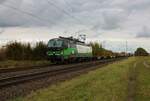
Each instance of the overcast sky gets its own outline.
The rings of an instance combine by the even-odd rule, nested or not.
[[[0,0],[0,43],[4,43],[9,40],[20,40],[29,41],[48,40],[55,37],[62,36],[72,36],[76,37],[80,34],[86,34],[87,38],[87,41],[94,41],[101,42],[106,48],[111,49],[115,51],[125,51],[126,40],[128,44],[128,51],[133,51],[139,46],[146,48],[150,52],[150,11],[150,0]]]

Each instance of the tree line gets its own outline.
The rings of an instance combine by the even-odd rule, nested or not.
[[[110,50],[108,50],[102,47],[102,45],[96,42],[90,42],[90,46],[92,46],[93,54],[93,56],[97,57],[98,56],[109,57],[114,55],[115,53]]]
[[[48,58],[46,53],[48,49],[46,44],[43,42],[37,42],[35,46],[33,47],[32,48],[30,43],[13,42],[8,44],[5,47],[1,48],[0,49],[0,60],[47,60],[47,58]],[[96,42],[90,42],[90,44],[89,44],[92,48],[93,56],[101,56],[105,57],[121,55],[121,54],[123,55],[126,53],[115,53],[110,50],[108,50],[102,47],[102,45]],[[138,48],[135,52],[135,56],[146,56],[150,54],[146,51],[146,50],[142,48]]]
[[[136,49],[138,50],[135,51],[135,56],[148,56],[150,54],[143,48],[140,47]]]
[[[0,60],[47,60],[47,58],[48,58],[46,53],[48,49],[46,44],[43,42],[37,42],[35,46],[33,47],[32,48],[30,43],[26,43],[16,42],[18,41],[14,42],[8,44],[3,48],[0,49]],[[90,42],[90,44],[89,44],[92,48],[93,56],[109,56],[113,54],[113,52],[105,49],[102,46],[102,45],[96,42]]]
[[[6,46],[0,49],[0,60],[43,60],[47,59],[47,54],[46,56],[47,49],[47,45],[43,42],[37,42],[35,46],[33,47],[32,48],[30,43],[29,43],[13,42],[6,45]]]

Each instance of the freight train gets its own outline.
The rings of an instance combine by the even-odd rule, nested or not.
[[[48,50],[47,54],[49,58],[52,62],[56,62],[71,61],[69,62],[74,61],[88,60],[91,59],[93,57],[92,52],[92,47],[87,45],[83,42],[78,40],[79,39],[75,39],[72,37],[67,38],[63,37],[58,37],[60,38],[55,38],[50,40],[48,43]]]
[[[93,55],[92,48],[90,45],[85,44],[85,42],[79,41],[79,40],[72,37],[67,37],[69,38],[63,37],[58,37],[60,38],[56,38],[49,40],[48,45],[48,49],[47,54],[50,61],[54,63],[62,62],[66,62],[81,61],[85,61],[94,60],[98,59],[105,58],[105,56],[102,55],[96,56]],[[112,53],[111,54],[107,54],[106,57],[112,57],[112,58],[115,57]]]

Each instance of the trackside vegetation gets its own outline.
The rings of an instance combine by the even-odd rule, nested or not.
[[[46,66],[50,64],[51,64],[51,62],[47,60],[47,54],[46,56],[47,49],[47,45],[43,42],[38,42],[34,45],[36,46],[31,46],[31,44],[29,43],[23,43],[19,42],[15,41],[17,42],[12,42],[8,43],[5,47],[1,47],[0,50],[0,69],[3,68],[19,68],[24,67],[41,66]]]
[[[10,43],[8,43],[5,47],[0,49],[0,60],[46,60],[47,58],[46,51],[47,53],[47,45],[43,42],[37,42],[35,46],[33,47],[32,48],[30,43],[13,42],[12,42]]]
[[[0,61],[5,60],[18,60],[16,61],[21,60],[47,60],[48,57],[46,53],[47,53],[48,49],[47,44],[45,44],[45,43],[41,41],[42,42],[37,42],[35,46],[31,46],[31,44],[29,43],[23,43],[15,41],[16,42],[11,42],[6,45],[5,47],[1,47],[0,50]],[[103,48],[99,43],[95,42],[90,42],[89,44],[92,48],[93,56],[103,56],[107,57],[108,56],[112,56],[116,54],[109,50]]]
[[[136,69],[138,74],[137,75],[137,80],[136,85],[137,83],[136,92],[135,101],[150,101],[150,57],[141,57],[143,58],[139,58],[139,62],[136,64],[138,65]]]
[[[47,66],[51,64],[52,63],[46,60],[35,60],[37,61],[29,60],[20,61],[22,60],[18,61],[14,60],[8,60],[6,61],[0,61],[0,70],[4,68],[29,68],[39,66]]]
[[[135,56],[148,56],[149,54],[146,50],[140,47],[141,48],[137,48],[137,50],[135,52]]]
[[[36,92],[33,92],[27,96],[23,98],[24,97],[20,97],[13,100],[14,101],[128,101],[128,91],[129,73],[130,68],[132,68],[137,58],[132,57],[132,58],[127,59],[120,62],[116,62],[114,63],[90,72],[88,74],[84,74],[73,79],[72,80],[63,82],[56,85],[53,85],[47,88],[40,90]]]
[[[37,42],[34,46],[29,43],[25,43],[14,41],[15,42],[10,42],[6,45],[4,47],[0,47],[0,68],[5,68],[20,67],[24,67],[37,66],[39,63],[39,66],[44,65],[50,64],[50,60],[48,60],[48,56],[47,53],[49,49],[48,50],[47,44],[41,41],[42,42]],[[97,56],[106,57],[112,55],[113,52],[105,49],[99,44],[100,43],[95,42],[88,44],[92,46],[92,48],[93,56]]]
[[[150,71],[150,57],[143,57],[139,56],[141,57],[132,57],[126,60],[120,61],[122,62],[117,62],[96,70],[94,71],[89,72],[88,74],[84,74],[69,81],[61,82],[63,83],[58,83],[57,85],[53,85],[47,88],[33,92],[27,96],[25,97],[19,97],[12,100],[13,101],[150,101],[150,77],[149,79]]]
[[[90,42],[90,46],[92,46],[93,54],[93,56],[107,56],[105,57],[110,56],[117,55],[115,53],[110,50],[108,50],[102,47],[102,45],[96,42]]]

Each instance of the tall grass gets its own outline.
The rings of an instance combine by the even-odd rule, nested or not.
[[[46,53],[47,49],[47,45],[43,42],[37,42],[35,46],[33,47],[32,48],[30,43],[29,43],[13,42],[8,44],[7,44],[4,50],[3,48],[3,51],[0,51],[0,59],[16,60],[46,60],[47,58]],[[3,57],[2,55],[3,53]]]
[[[5,50],[6,49],[2,48],[0,50],[0,61],[3,60],[7,59],[6,58]]]
[[[47,45],[42,42],[38,42],[40,43],[36,43],[36,47],[34,47],[32,53],[33,51],[32,56],[33,54],[33,59],[39,60],[43,59],[47,59],[47,57],[46,53],[48,49],[47,50]]]

